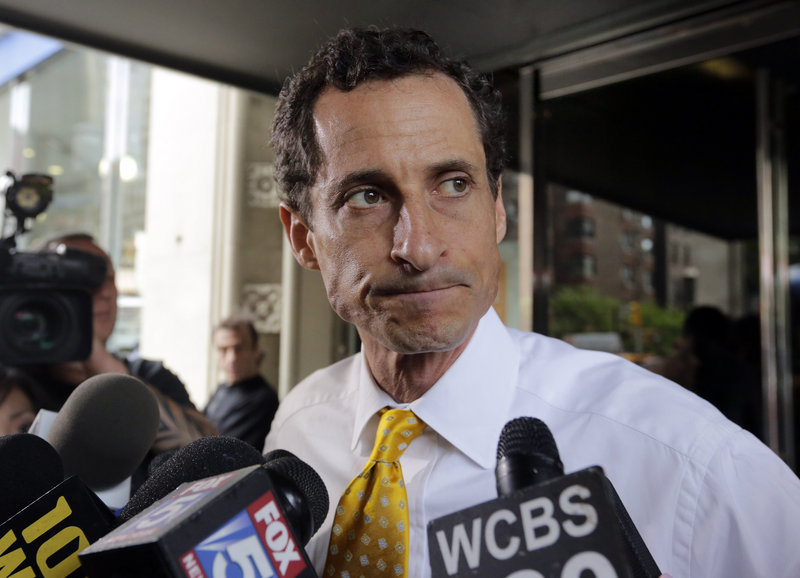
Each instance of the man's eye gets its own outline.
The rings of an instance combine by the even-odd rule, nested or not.
[[[442,182],[439,188],[441,194],[449,196],[456,196],[464,194],[469,189],[469,183],[467,179],[462,177],[456,177]]]
[[[383,197],[381,193],[374,189],[365,189],[352,194],[347,200],[348,205],[356,207],[364,207],[374,205],[382,201]]]

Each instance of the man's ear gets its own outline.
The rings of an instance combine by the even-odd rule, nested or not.
[[[280,217],[288,240],[292,249],[293,254],[298,263],[305,268],[314,270],[318,270],[319,268],[314,247],[313,234],[298,212],[281,202],[280,209]]]

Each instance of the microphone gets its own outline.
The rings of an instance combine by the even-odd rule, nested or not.
[[[136,516],[182,484],[248,467],[254,465],[262,465],[268,472],[272,483],[283,501],[283,506],[301,544],[305,545],[326,519],[329,505],[327,491],[317,473],[288,450],[280,449],[273,450],[263,455],[251,445],[237,438],[226,436],[212,436],[199,439],[178,450],[162,464],[155,468],[149,478],[145,481],[118,515],[118,523],[123,523]]]
[[[295,535],[303,547],[310,539],[322,525],[327,515],[329,506],[329,498],[324,484],[316,471],[307,464],[286,450],[272,450],[272,459],[267,455],[267,460],[263,467],[268,473],[280,500],[287,518],[295,531]],[[278,451],[282,451],[285,455],[274,457]]]
[[[88,577],[127,576],[250,576],[311,577],[317,575],[302,548],[323,523],[328,511],[328,496],[323,482],[312,468],[288,452],[272,453],[273,459],[267,462],[255,448],[238,439],[220,436],[197,440],[179,450],[154,471],[152,476],[143,484],[120,515],[126,521],[80,554]],[[242,461],[257,461],[242,467]]]
[[[496,476],[498,495],[502,497],[509,496],[512,492],[554,479],[565,475],[556,444],[551,432],[545,423],[537,418],[522,417],[509,421],[502,431],[498,446]],[[602,478],[607,497],[611,500],[617,524],[623,534],[628,558],[635,571],[635,576],[647,577],[652,576],[657,577],[662,575],[610,480],[603,474]]]
[[[108,373],[91,377],[80,384],[70,395],[59,412],[40,410],[29,431],[50,442],[60,455],[67,475],[76,475],[110,508],[115,510],[122,507],[130,498],[131,476],[143,460],[153,443],[159,426],[159,410],[154,396],[143,382],[129,375]]]
[[[253,446],[236,438],[225,436],[212,436],[198,439],[174,451],[171,456],[152,469],[149,477],[145,480],[118,514],[118,523],[126,522],[174,490],[182,484],[240,469],[248,466],[265,464],[265,458]]]
[[[0,437],[0,463],[4,464],[4,473],[0,478],[0,520],[5,521],[64,480],[63,466],[60,458],[52,446],[38,436],[28,433],[18,433]]]
[[[56,416],[48,433],[48,440],[58,452],[63,462],[66,475],[76,475],[94,491],[105,490],[122,482],[130,477],[146,456],[155,439],[159,425],[159,409],[153,394],[142,381],[130,375],[107,373],[94,376],[81,383],[70,395]]]
[[[505,497],[518,490],[564,475],[564,470],[555,441],[548,427],[539,418],[518,418],[508,422],[502,431],[498,443],[495,476],[498,496]]]
[[[519,571],[521,575],[542,578],[586,575],[595,578],[658,578],[661,573],[610,482],[599,465],[565,475],[556,444],[548,427],[538,418],[523,417],[509,421],[502,431],[498,445],[496,475],[497,499],[434,520],[427,526],[433,576],[507,576]]]
[[[113,515],[97,497],[74,475],[63,481],[63,466],[57,452],[44,440],[34,434],[16,434],[0,438],[0,460],[8,466],[0,484],[3,523],[0,527],[0,576],[24,576],[30,578],[65,578],[79,575],[80,565],[79,552],[91,543],[106,534],[112,527]]]

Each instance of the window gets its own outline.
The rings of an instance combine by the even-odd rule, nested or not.
[[[669,258],[670,264],[675,265],[679,265],[680,255],[680,247],[678,243],[674,242],[669,244]]]
[[[593,199],[591,195],[575,190],[568,190],[566,193],[566,202],[569,204],[586,204],[591,203]]]
[[[630,231],[623,231],[621,235],[620,244],[622,249],[628,252],[633,251],[636,247],[636,240],[637,238],[635,233]]]
[[[140,303],[135,271],[135,236],[144,229],[149,127],[151,66],[91,50],[58,45],[58,49],[0,87],[0,103],[7,102],[9,107],[0,106],[0,159],[3,171],[10,170],[19,175],[26,173],[46,173],[54,177],[52,203],[27,234],[19,238],[20,249],[32,249],[51,235],[84,231],[94,236],[110,255],[117,270],[117,284],[120,292],[119,319],[109,348],[128,351],[137,345]]]
[[[623,284],[627,287],[632,286],[635,280],[635,276],[634,271],[632,267],[627,265],[623,265],[620,270],[621,279]]]
[[[596,259],[593,255],[584,254],[573,257],[570,264],[571,275],[574,279],[585,280],[595,278],[597,271],[597,263]]]
[[[567,222],[565,228],[566,235],[570,238],[593,238],[595,235],[595,223],[593,219],[575,218]]]
[[[651,272],[647,270],[641,272],[641,287],[644,292],[649,293],[653,292],[653,277]]]

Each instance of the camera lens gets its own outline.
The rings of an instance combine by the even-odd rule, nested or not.
[[[49,351],[53,349],[61,338],[63,321],[63,314],[54,311],[53,302],[29,302],[23,304],[13,312],[11,320],[10,334],[21,349],[31,351]]]
[[[90,353],[92,334],[91,327],[92,319],[91,296],[88,292],[67,289],[45,288],[4,289],[0,287],[0,336],[0,362],[10,364],[50,363],[86,359]]]

